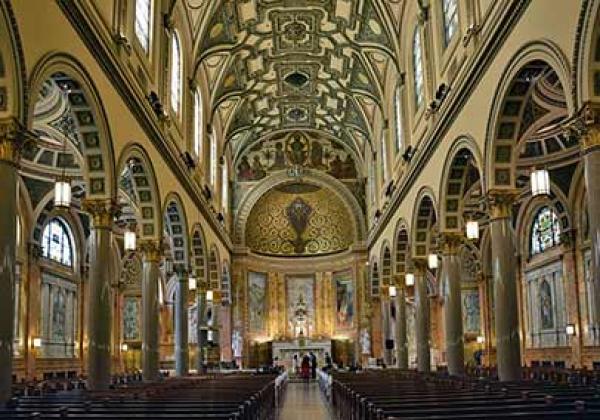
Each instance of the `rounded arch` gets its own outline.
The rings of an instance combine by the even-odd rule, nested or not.
[[[389,241],[385,240],[382,245],[380,254],[381,274],[381,286],[389,286],[392,282],[392,255],[390,246]]]
[[[86,248],[86,236],[81,221],[76,215],[71,212],[53,208],[44,214],[45,206],[40,209],[40,216],[37,217],[38,223],[34,231],[34,237],[35,243],[39,245],[40,256],[43,256],[42,252],[44,245],[44,233],[49,224],[54,220],[58,220],[66,229],[72,250],[72,260],[70,265],[67,265],[74,274],[78,274],[85,260]]]
[[[577,29],[577,33],[573,61],[574,65],[573,74],[574,83],[573,96],[577,109],[583,107],[587,102],[600,100],[600,89],[595,87],[599,84],[596,81],[600,80],[600,0],[589,0],[584,2],[579,18]]]
[[[10,2],[0,2],[0,39],[5,40],[5,42],[0,43],[0,117],[9,116],[14,118],[21,122],[25,121],[29,97],[24,54],[16,18]]]
[[[364,214],[357,200],[342,182],[323,172],[310,169],[306,169],[302,177],[303,182],[316,185],[328,189],[334,193],[339,197],[346,207],[350,214],[354,216],[354,233],[356,242],[364,241],[366,235]],[[253,207],[263,195],[273,188],[277,186],[295,181],[288,176],[287,171],[280,171],[269,176],[253,187],[252,192],[246,195],[241,201],[239,205],[235,221],[234,238],[235,242],[240,245],[245,245],[245,231],[246,223]]]
[[[410,242],[409,229],[408,224],[405,219],[401,218],[397,223],[394,236],[393,255],[393,259],[394,273],[397,275],[404,275],[407,271],[410,258],[410,250],[409,246]]]
[[[566,93],[571,91],[570,67],[568,61],[558,46],[546,40],[538,40],[524,45],[513,57],[508,64],[492,101],[486,134],[485,151],[485,191],[495,188],[516,188],[518,179],[516,163],[518,156],[531,166],[536,159],[538,164],[541,153],[551,157],[558,153],[564,156],[564,149],[571,149],[572,153],[577,152],[576,148],[571,148],[576,142],[564,132],[559,123],[563,119],[574,114],[574,106],[572,97]],[[537,114],[532,112],[532,107],[540,105],[542,98],[548,107],[542,116],[536,119]],[[522,138],[532,138],[531,142],[522,147],[517,146]],[[540,121],[552,128],[540,134]],[[564,147],[553,148],[548,145],[550,141],[561,143]],[[532,103],[531,97],[536,97],[536,102]]]
[[[86,197],[90,199],[112,199],[116,198],[115,166],[113,144],[107,119],[100,95],[94,84],[92,79],[76,58],[64,53],[53,53],[47,55],[40,60],[34,68],[29,82],[32,92],[39,92],[43,99],[44,85],[49,79],[56,83],[66,97],[73,117],[73,123],[75,127],[73,134],[84,158],[85,170],[83,174],[87,186]],[[37,97],[35,102],[30,103],[27,112],[27,128],[32,129],[35,123]]]
[[[184,207],[182,205],[181,200],[178,194],[174,192],[170,192],[165,200],[163,213],[165,230],[168,235],[168,239],[172,254],[174,264],[180,269],[187,270],[190,264],[189,251],[187,220]]]
[[[200,224],[196,223],[192,228],[191,233],[191,253],[192,257],[191,261],[191,265],[194,275],[197,279],[199,284],[198,285],[200,289],[207,289],[207,272],[208,274],[207,265],[207,256],[206,243],[204,233]]]
[[[135,209],[137,222],[142,226],[138,233],[141,240],[160,240],[162,235],[161,212],[159,198],[160,197],[153,167],[150,159],[143,147],[136,143],[130,143],[123,151],[119,160],[118,168],[120,179],[119,184],[132,202],[136,204]]]
[[[430,187],[423,187],[418,193],[413,214],[413,223],[412,230],[413,234],[412,241],[412,256],[416,258],[426,258],[432,249],[432,244],[435,239],[435,233],[431,231],[437,226],[437,207],[434,193]]]
[[[216,245],[212,245],[209,252],[208,259],[208,289],[215,291],[221,289],[221,281],[220,274],[221,276],[220,261],[219,252]]]
[[[465,202],[464,198],[467,191],[477,183],[481,181],[481,177],[483,164],[481,153],[477,144],[471,136],[465,135],[455,139],[447,155],[449,157],[445,162],[439,191],[440,203],[440,231],[451,230],[462,230],[463,226],[463,211],[465,206]],[[482,185],[478,194],[484,194]]]

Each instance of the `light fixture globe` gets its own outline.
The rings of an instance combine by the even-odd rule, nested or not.
[[[195,277],[190,277],[188,282],[188,286],[190,291],[196,290],[197,286],[197,281]]]
[[[391,285],[388,290],[390,299],[391,298],[395,298],[397,295],[397,290],[396,286]]]
[[[549,172],[545,169],[537,169],[532,171],[530,176],[531,188],[531,192],[532,196],[546,195],[550,195],[550,189]]]
[[[414,286],[415,282],[415,278],[413,273],[407,273],[405,276],[405,283],[407,287],[411,287]]]
[[[125,231],[124,236],[124,247],[125,251],[135,251],[136,249],[136,233],[133,231],[129,229]]]
[[[428,255],[428,265],[429,269],[437,269],[439,265],[438,258],[437,254],[433,253],[432,253]]]

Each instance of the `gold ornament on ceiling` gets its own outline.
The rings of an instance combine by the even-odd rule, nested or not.
[[[246,243],[253,252],[268,255],[308,255],[329,254],[347,250],[353,242],[354,228],[351,216],[341,199],[331,191],[320,187],[303,183],[293,183],[278,187],[268,192],[258,200],[251,212],[246,225]]]

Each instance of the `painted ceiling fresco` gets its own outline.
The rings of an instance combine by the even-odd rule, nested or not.
[[[376,110],[381,108],[382,84],[387,70],[395,57],[395,17],[400,6],[397,1],[385,6],[374,0],[224,0],[215,2],[198,44],[198,59],[208,74],[214,115],[220,117],[235,154],[246,144],[278,130],[314,129],[333,135],[361,157],[365,139],[371,138],[371,127]]]

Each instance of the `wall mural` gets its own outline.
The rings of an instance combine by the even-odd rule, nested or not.
[[[248,286],[249,318],[249,328],[250,332],[263,332],[265,328],[266,291],[267,279],[266,273],[248,272]]]
[[[253,252],[270,255],[294,255],[303,254],[308,255],[334,253],[348,249],[353,241],[354,236],[350,213],[337,195],[328,190],[317,186],[301,183],[293,183],[274,188],[261,197],[250,212],[246,226],[246,243]]]
[[[463,312],[463,328],[466,333],[480,334],[480,307],[479,294],[477,290],[462,290]]]
[[[315,312],[314,293],[314,277],[293,277],[291,276],[286,278],[286,293],[288,327],[288,331],[292,337],[310,337],[314,327]]]
[[[336,142],[321,138],[310,137],[302,133],[296,132],[285,138],[278,137],[258,142],[249,151],[242,155],[236,167],[238,181],[244,182],[261,180],[271,172],[285,169],[295,166],[300,166],[323,171],[338,179],[347,180],[356,179],[358,175],[355,160],[345,148]]]
[[[123,339],[126,341],[136,341],[141,339],[140,334],[139,321],[140,305],[139,298],[135,297],[128,297],[124,299],[123,312]]]
[[[347,272],[334,273],[333,280],[335,284],[336,296],[336,327],[342,329],[352,328],[354,318],[354,285],[351,271],[345,271]]]

